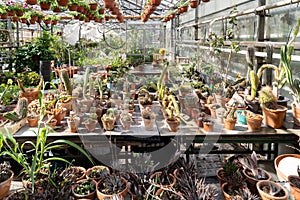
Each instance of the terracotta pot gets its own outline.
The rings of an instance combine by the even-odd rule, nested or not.
[[[155,117],[151,119],[142,118],[145,128],[146,131],[152,131],[155,123],[156,122]]]
[[[68,6],[69,11],[77,11],[78,6],[76,5],[78,4],[73,3],[73,4]]]
[[[77,12],[82,13],[83,13],[85,9],[84,6],[78,6],[77,8]]]
[[[224,183],[223,183],[221,188],[222,190],[223,195],[225,199],[226,200],[231,200],[232,199],[230,195],[227,193],[228,189],[228,183],[226,182]]]
[[[58,5],[61,6],[67,6],[68,4],[68,0],[57,0]]]
[[[52,25],[56,25],[58,21],[56,20],[52,20],[51,23]]]
[[[80,118],[78,117],[74,117],[74,120],[70,120],[70,118],[67,119],[67,122],[70,132],[74,133],[77,132],[78,126],[79,126]]]
[[[213,132],[213,125],[214,125],[213,121],[208,120],[204,120],[203,123],[203,129],[208,132]]]
[[[57,123],[57,120],[56,119],[52,119],[51,121],[46,123],[46,125],[52,128],[56,128],[55,127]]]
[[[60,11],[62,10],[58,7],[55,7],[53,10],[53,12],[58,13],[62,12]]]
[[[20,18],[20,22],[26,24],[27,23],[27,19],[22,18],[21,20]]]
[[[28,125],[31,127],[36,127],[38,125],[39,117],[40,116],[38,116],[34,118],[30,117],[27,117]]]
[[[279,182],[280,181],[288,181],[288,176],[293,175],[298,175],[297,172],[297,167],[296,165],[300,163],[300,154],[283,154],[278,156],[277,156],[274,161],[274,165]]]
[[[90,132],[95,130],[97,126],[98,122],[97,120],[87,120],[89,121],[85,121],[84,124],[87,130],[90,131]]]
[[[28,100],[28,104],[32,102],[34,100],[38,99],[38,95],[40,91],[35,88],[25,88],[25,92],[20,91],[20,96],[21,98],[24,97]]]
[[[7,13],[3,13],[2,15],[1,13],[1,19],[7,19],[8,18],[8,14]]]
[[[89,6],[90,10],[96,10],[97,8],[97,3],[89,3]]]
[[[223,179],[221,175],[224,171],[224,169],[222,168],[220,168],[216,170],[216,176],[219,182],[221,187],[222,187],[223,184],[226,183],[226,180]]]
[[[256,184],[261,180],[257,180],[256,178],[249,176],[247,172],[252,172],[248,169],[244,169],[243,172],[243,174],[246,180],[247,186],[251,192],[252,194],[256,194],[259,195],[259,193],[257,189]],[[270,181],[272,177],[267,171],[260,168],[258,168],[258,171],[261,172],[265,173],[267,178],[264,180]]]
[[[174,119],[167,118],[166,121],[168,125],[169,131],[172,132],[177,132],[179,129],[180,124],[180,120],[176,118]]]
[[[110,175],[110,171],[108,167],[99,165],[100,166],[93,166],[93,167],[88,169],[85,174],[86,176],[86,178],[95,180],[97,182],[101,180],[101,178],[91,177],[91,174],[93,170],[106,170],[108,175],[109,173]]]
[[[150,0],[150,4],[155,6],[159,6],[161,2],[161,0]]]
[[[202,0],[202,2],[209,2],[211,0]]]
[[[122,121],[121,119],[121,124],[123,129],[125,130],[129,130],[131,126],[131,123],[133,122],[129,121]]]
[[[103,126],[103,127],[106,131],[110,131],[114,129],[114,126],[115,120],[104,120],[102,117],[101,119]]]
[[[193,8],[197,8],[199,4],[199,0],[191,0],[190,3],[190,7]]]
[[[20,19],[16,16],[12,16],[14,17],[11,17],[12,22],[18,22],[19,20]]]
[[[291,176],[288,176],[288,180],[290,184],[290,190],[295,200],[296,198],[296,200],[300,199],[300,188],[298,187],[294,184],[294,180],[299,180],[300,183],[300,180],[298,174],[297,176],[293,175],[289,175]]]
[[[237,120],[236,119],[232,120],[224,119],[224,128],[227,130],[234,130],[235,129],[235,125]]]
[[[259,181],[256,186],[259,193],[259,196],[260,194],[262,200],[287,200],[289,197],[288,192],[283,186],[272,181],[266,180],[262,181]],[[272,196],[269,194],[265,193],[262,189],[263,186],[269,186],[271,184],[277,187],[281,188],[282,191],[284,191],[284,196],[280,197],[276,197]]]
[[[59,113],[54,115],[54,119],[58,120],[57,121],[56,125],[60,125],[62,120],[63,120],[66,115],[66,109],[63,109],[62,112]]]
[[[9,193],[11,184],[14,174],[12,170],[8,170],[11,174],[10,178],[9,178],[6,180],[0,183],[0,199],[2,199],[8,195]]]
[[[111,195],[104,194],[98,190],[98,185],[102,182],[100,181],[99,181],[96,186],[96,193],[99,200],[109,199],[113,199],[113,194]],[[127,180],[125,180],[125,179],[121,177],[122,180],[126,185],[125,189],[119,193],[117,193],[117,195],[122,196],[124,199],[126,195],[129,189],[129,188]]]
[[[296,104],[294,101],[291,105],[293,113],[294,124],[298,126],[300,126],[300,108],[296,106]]]
[[[173,187],[176,183],[177,181],[175,177],[171,174],[170,174],[167,176],[171,178],[167,179],[170,181],[169,184],[165,185],[161,185],[159,186],[163,189],[164,188],[169,188]],[[150,180],[150,181],[155,182],[157,181],[155,180],[159,180],[159,178],[162,173],[163,172],[159,171],[157,172],[156,172],[152,174],[151,173]],[[174,173],[176,173],[175,170]]]
[[[203,127],[203,122],[204,118],[202,117],[198,117],[196,122],[197,122],[198,127]]]
[[[281,128],[283,124],[286,115],[287,109],[288,108],[278,105],[279,108],[280,106],[280,110],[275,110],[269,109],[261,105],[264,119],[264,123],[269,126],[276,129],[277,128]]]
[[[51,20],[44,20],[44,23],[48,25],[49,24],[51,23]]]
[[[26,0],[26,3],[30,5],[34,5],[37,4],[37,0]]]
[[[14,16],[15,15],[15,11],[7,10],[6,9],[8,16]]]
[[[98,12],[101,16],[102,15],[105,13],[105,9],[103,8],[99,8]]]
[[[248,128],[249,131],[256,131],[260,130],[262,124],[263,116],[258,114],[257,115],[256,113],[254,118],[249,118],[246,114],[246,121]]]
[[[95,198],[96,190],[96,185],[97,185],[96,181],[92,180],[91,181],[92,185],[93,183],[95,187],[95,190],[85,195],[76,194],[75,191],[76,185],[81,183],[87,180],[88,179],[84,179],[77,181],[75,185],[72,186],[72,195],[77,199],[92,200],[96,199]]]
[[[24,12],[22,11],[16,11],[16,15],[19,17],[23,16],[24,14]]]
[[[184,7],[180,7],[180,12],[183,13],[188,11],[188,6],[182,6]]]
[[[52,4],[48,3],[40,3],[40,8],[43,10],[49,10],[50,9],[50,5]]]
[[[86,170],[84,167],[78,166],[72,166],[68,168],[67,168],[64,170],[63,171],[61,174],[61,175],[65,176],[70,173],[71,173],[76,176],[76,181],[77,181],[81,180],[85,178]],[[76,174],[73,173],[77,172],[76,173]]]
[[[104,7],[108,9],[111,8],[115,7],[114,6],[114,0],[105,0],[104,3]]]

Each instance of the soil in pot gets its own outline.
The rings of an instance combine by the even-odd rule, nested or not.
[[[2,182],[0,182],[0,199],[2,199],[8,195],[9,193],[10,188],[12,179],[13,179],[14,174],[13,171],[9,170],[8,171],[8,176],[10,173],[10,175],[7,179]]]
[[[259,191],[259,195],[260,195],[262,200],[287,200],[289,196],[288,193],[288,191],[282,186],[272,181],[268,181],[266,180],[264,181],[259,181],[256,186],[258,191]],[[272,189],[274,191],[271,191],[271,187]],[[274,194],[271,194],[272,193]]]
[[[296,200],[299,199],[300,199],[300,178],[297,176],[288,176],[288,180],[290,184],[290,190],[292,194]]]

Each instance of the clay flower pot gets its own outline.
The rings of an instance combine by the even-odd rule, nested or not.
[[[256,131],[260,130],[262,124],[263,118],[263,116],[258,114],[253,113],[250,111],[246,111],[248,110],[244,111],[246,119],[246,122],[248,126],[249,131]]]
[[[213,132],[213,130],[214,122],[210,120],[206,119],[204,120],[203,121],[203,129],[207,132]]]
[[[278,156],[277,156],[274,161],[274,165],[279,182],[280,181],[288,181],[288,176],[298,175],[297,170],[297,165],[299,165],[300,161],[300,155],[298,154],[283,154]]]
[[[191,0],[190,3],[190,7],[193,8],[197,8],[199,4],[199,0]]]
[[[57,123],[57,120],[55,119],[51,119],[50,121],[45,123],[46,125],[52,128],[56,128],[55,127]]]
[[[99,165],[100,166],[93,166],[93,167],[88,169],[86,172],[86,176],[88,179],[92,179],[96,181],[97,182],[101,180],[101,178],[99,177],[94,177],[92,173],[94,169],[95,170],[103,172],[102,171],[102,170],[106,171],[107,174],[110,174],[110,171],[108,167]]]
[[[8,170],[8,171],[11,175],[8,179],[0,183],[0,199],[2,199],[8,195],[9,193],[10,188],[12,179],[13,179],[14,174],[12,170]]]
[[[87,179],[83,179],[78,181],[77,181],[75,185],[73,185],[72,189],[72,193],[75,198],[78,199],[93,200],[95,199],[96,189],[96,184],[97,184],[95,180]],[[76,193],[76,188],[81,186],[79,185],[82,184],[88,184],[88,185],[92,184],[94,185],[94,189],[93,191],[89,191],[89,193],[87,194],[80,194]]]
[[[37,4],[37,0],[26,0],[26,3],[30,5],[34,5]]]
[[[300,199],[300,187],[299,189],[300,181],[299,176],[291,175],[289,177],[288,175],[288,180],[290,184],[290,190],[292,194],[294,197],[294,199]]]
[[[281,185],[269,180],[265,180],[263,181],[259,181],[256,186],[260,196],[262,200],[287,200],[289,198],[288,191]],[[270,185],[272,185],[276,187],[281,189],[282,192],[280,193],[283,195],[276,197],[278,196],[273,196],[265,192],[266,188],[264,187],[270,187]]]
[[[168,125],[169,131],[172,132],[177,132],[179,129],[180,123],[180,119],[176,118],[167,118],[166,121]]]
[[[107,131],[110,131],[114,129],[114,127],[115,119],[107,119],[101,118],[102,124],[103,124],[103,128]]]
[[[50,3],[40,3],[40,6],[41,10],[49,10],[51,5]]]
[[[38,125],[39,117],[40,116],[37,116],[33,117],[27,117],[28,125],[31,127],[36,127]]]
[[[98,190],[99,186],[102,182],[103,181],[99,181],[97,184],[96,189],[97,198],[100,200],[109,199],[113,199],[113,195],[117,195],[115,194],[105,194],[100,191],[99,192],[99,188]],[[129,189],[129,186],[127,180],[125,180],[122,176],[121,179],[126,185],[125,189],[122,191],[116,194],[119,196],[122,196],[124,199]]]
[[[265,106],[261,106],[262,108],[263,115],[264,119],[264,123],[269,126],[276,129],[279,128],[283,127],[282,126],[286,115],[287,109],[286,107],[278,105],[279,109],[275,110],[266,108]]]
[[[85,121],[84,124],[87,130],[90,131],[90,132],[95,130],[97,126],[98,121],[97,120],[89,119]]]
[[[294,101],[291,105],[293,113],[294,124],[298,126],[300,126],[300,108],[296,106],[296,104]]]
[[[261,180],[258,180],[252,176],[248,175],[251,174],[251,170],[247,169],[244,169],[243,172],[243,174],[246,180],[247,184],[247,186],[251,192],[251,193],[256,194],[258,195],[259,193],[257,189],[256,184]],[[264,180],[270,181],[272,177],[267,171],[260,168],[258,168],[258,172],[260,173],[264,173],[266,176],[266,178]]]
[[[237,120],[236,119],[232,120],[224,119],[224,128],[227,130],[234,130],[235,126]]]

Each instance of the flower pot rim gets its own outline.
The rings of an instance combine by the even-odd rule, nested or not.
[[[289,195],[289,194],[286,188],[279,184],[273,181],[269,180],[260,180],[262,181],[258,181],[256,185],[258,192],[259,190],[260,195],[261,193],[265,195],[267,199],[268,198],[271,199],[275,200],[279,199],[277,200],[287,199]],[[276,186],[281,188],[284,191],[285,195],[280,197],[276,197],[272,196],[267,193],[263,192],[260,188],[260,186],[263,184],[269,184],[267,185],[271,184],[276,185]]]

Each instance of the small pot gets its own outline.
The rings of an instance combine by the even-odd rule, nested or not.
[[[232,120],[224,119],[224,128],[227,130],[234,130],[235,128],[235,126],[237,119]]]
[[[96,186],[96,190],[97,196],[99,200],[110,199],[112,199],[113,195],[116,195],[114,194],[110,195],[106,194],[104,194],[98,190],[98,185],[102,182],[100,181],[99,181]],[[121,178],[124,183],[125,181],[126,186],[124,190],[117,194],[118,195],[123,197],[124,199],[129,189],[129,186],[127,180],[125,180],[122,176]]]
[[[209,120],[204,120],[203,123],[203,127],[206,132],[213,132],[213,128],[214,124],[213,121]]]
[[[31,127],[36,127],[38,125],[39,117],[40,116],[36,116],[36,117],[31,118],[33,117],[27,117],[28,125]]]
[[[171,120],[171,118],[167,118],[166,121],[168,125],[169,131],[172,132],[177,132],[179,129],[180,124],[180,120],[176,118],[172,118]]]
[[[246,179],[247,185],[249,189],[252,192],[250,193],[256,194],[258,195],[259,193],[257,189],[256,184],[261,180],[258,180],[253,177],[249,176],[247,172],[251,171],[248,169],[244,169],[243,172],[243,174]],[[259,173],[260,172],[263,172],[265,175],[266,173],[267,179],[264,180],[270,181],[272,177],[267,171],[260,168],[258,168]]]
[[[96,182],[100,181],[100,178],[95,178],[90,176],[91,172],[96,169],[98,170],[98,169],[102,170],[106,170],[109,175],[110,173],[110,171],[108,167],[99,165],[100,166],[93,166],[93,167],[88,169],[85,174],[86,176],[86,178],[92,179],[96,181]]]

